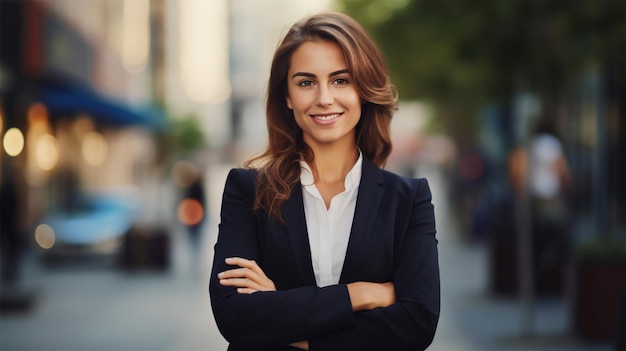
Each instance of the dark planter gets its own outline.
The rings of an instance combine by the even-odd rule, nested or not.
[[[622,259],[613,260],[585,258],[579,261],[576,266],[575,287],[573,303],[573,325],[575,333],[584,339],[595,342],[612,342],[616,337],[616,326],[621,298],[626,288],[626,260]]]

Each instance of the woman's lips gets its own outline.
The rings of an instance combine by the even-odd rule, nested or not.
[[[311,115],[312,119],[318,124],[323,125],[329,125],[334,123],[341,117],[342,113],[334,113],[330,114],[319,114]]]

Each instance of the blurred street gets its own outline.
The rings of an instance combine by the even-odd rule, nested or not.
[[[227,344],[218,332],[211,315],[207,284],[212,256],[212,248],[217,232],[217,222],[221,192],[227,172],[231,166],[215,164],[207,173],[206,182],[209,195],[210,220],[205,224],[204,236],[197,251],[193,249],[182,228],[173,233],[171,268],[165,273],[145,271],[129,273],[101,264],[79,262],[46,269],[31,254],[25,264],[25,286],[36,289],[37,298],[32,312],[16,314],[4,314],[0,316],[0,349],[5,351],[24,350],[225,350]],[[463,244],[458,239],[458,228],[443,195],[447,190],[435,170],[425,170],[419,175],[428,177],[431,187],[437,216],[442,284],[442,310],[438,332],[430,350],[450,351],[457,350],[609,350],[609,345],[586,345],[567,336],[568,316],[565,302],[560,300],[539,301],[536,306],[535,319],[536,336],[529,338],[520,338],[520,306],[514,299],[494,299],[487,294],[487,258],[484,246]]]

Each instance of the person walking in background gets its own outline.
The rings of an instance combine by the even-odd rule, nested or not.
[[[566,267],[570,259],[572,242],[568,223],[567,192],[572,186],[572,176],[560,142],[547,119],[538,124],[529,142],[527,149],[521,146],[514,148],[509,155],[509,177],[516,196],[528,195],[529,207],[529,220],[531,224],[533,286],[535,291],[539,295],[562,295],[567,284],[566,277]]]
[[[207,213],[206,205],[207,205],[204,187],[203,183],[204,179],[201,173],[197,172],[188,186],[184,189],[184,200],[193,200],[197,208],[194,220],[186,222],[187,229],[194,247],[197,247],[201,234],[201,230],[206,219],[205,213]]]
[[[548,123],[544,122],[539,125],[531,140],[529,148],[530,165],[529,176],[529,193],[531,202],[533,230],[533,251],[535,255],[534,266],[538,294],[561,294],[565,286],[565,268],[569,259],[571,247],[571,240],[568,226],[569,218],[566,198],[567,190],[571,188],[572,179],[561,143]]]
[[[348,16],[337,13],[323,13],[303,19],[292,26],[275,52],[270,73],[266,110],[269,144],[266,151],[244,163],[245,168],[230,170],[223,194],[220,223],[209,287],[212,309],[219,330],[229,343],[229,350],[250,349],[426,349],[434,338],[440,312],[440,284],[434,212],[427,180],[406,178],[382,169],[391,151],[390,122],[397,105],[397,95],[380,52],[359,24]]]

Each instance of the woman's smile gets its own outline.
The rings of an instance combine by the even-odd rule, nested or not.
[[[315,122],[321,125],[330,125],[335,123],[342,115],[342,113],[332,113],[330,114],[319,114],[311,115]]]

